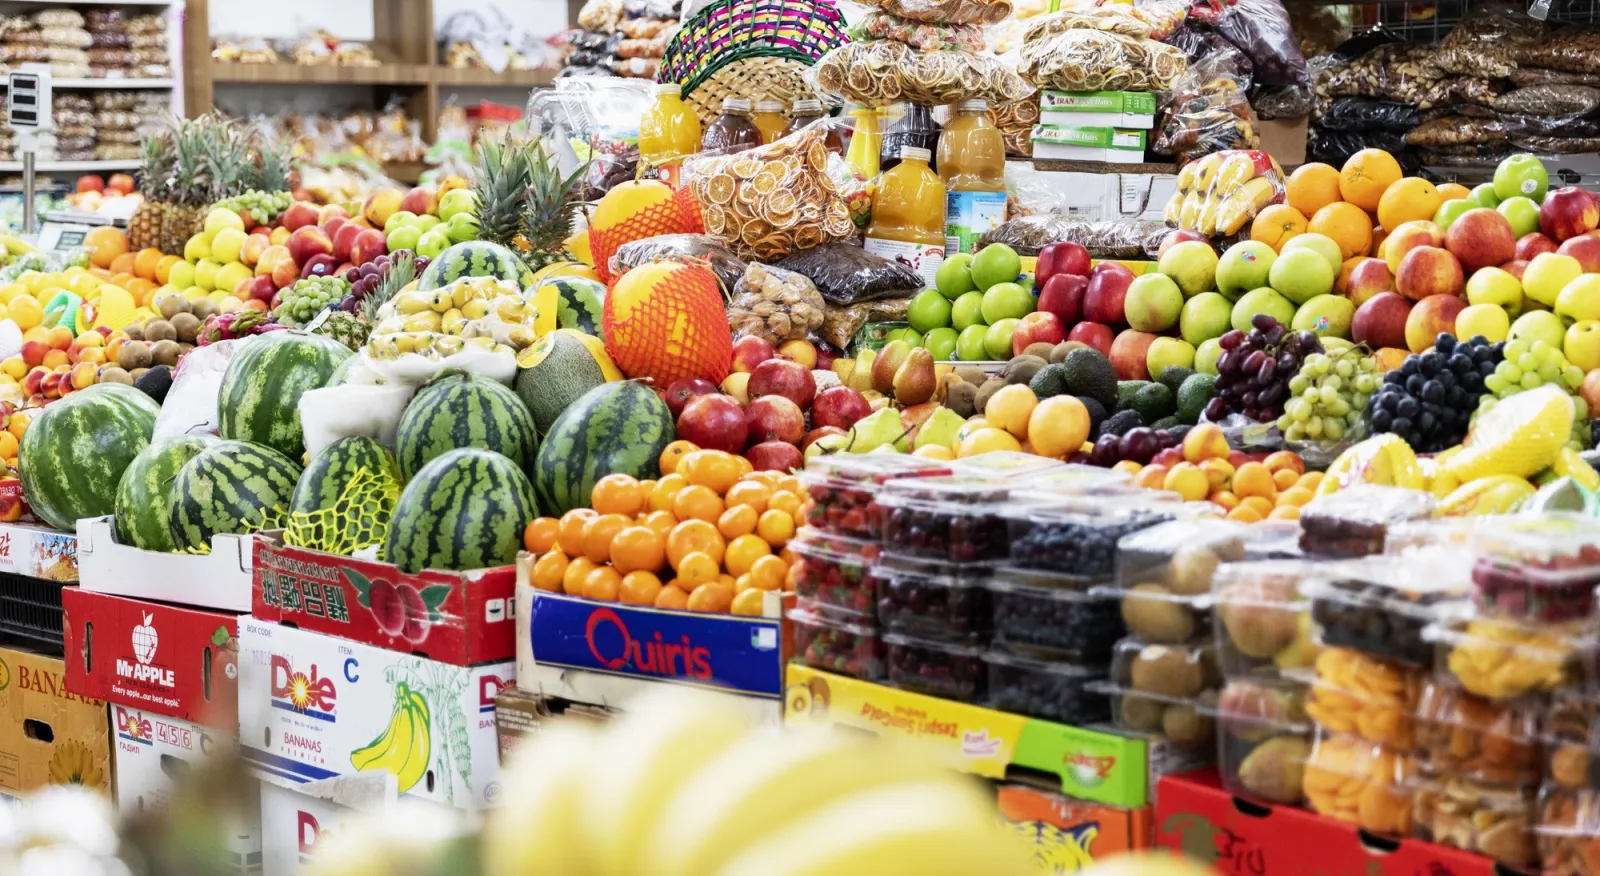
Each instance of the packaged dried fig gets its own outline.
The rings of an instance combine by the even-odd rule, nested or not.
[[[1600,89],[1579,85],[1548,84],[1525,87],[1497,96],[1493,104],[1495,110],[1502,113],[1515,113],[1538,116],[1588,116],[1600,111]]]
[[[826,303],[810,279],[798,273],[753,262],[734,287],[734,298],[728,308],[729,323],[735,339],[751,333],[776,346],[788,340],[803,339],[823,326]]]

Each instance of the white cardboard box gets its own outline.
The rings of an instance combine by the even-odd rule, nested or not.
[[[177,554],[143,550],[119,544],[115,539],[112,516],[79,519],[77,532],[79,582],[83,590],[242,613],[252,610],[252,536],[214,535],[210,555]]]
[[[1129,219],[1163,220],[1163,212],[1166,204],[1176,190],[1177,178],[1175,174],[1097,173],[1035,170],[1025,175],[1026,183],[1035,190],[1049,195],[1038,208],[1059,213],[1069,218],[1090,221]]]
[[[260,788],[262,876],[296,876],[314,855],[319,839],[338,831],[344,822],[368,806],[383,806],[382,795],[360,801],[344,793],[336,782],[290,789],[262,781]]]

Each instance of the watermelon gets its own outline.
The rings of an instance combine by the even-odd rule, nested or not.
[[[294,331],[280,331],[262,335],[242,346],[233,356],[223,376],[219,396],[219,432],[224,439],[260,444],[299,462],[304,456],[303,435],[298,409],[299,398],[307,391],[326,386],[338,366],[354,354],[348,347],[330,338]]]
[[[530,470],[537,448],[537,434],[532,415],[513,390],[492,379],[469,374],[458,369],[446,368],[419,391],[406,408],[397,427],[397,456],[402,477],[408,482],[431,460],[450,450],[471,447],[493,450],[507,457],[524,471]]]
[[[522,533],[527,524],[538,515],[531,483],[513,461],[495,452],[477,448],[453,449],[432,460],[410,481],[398,500],[385,541],[383,557],[409,574],[431,569],[463,571],[511,564],[522,547]]]
[[[557,329],[572,329],[597,337],[603,336],[602,319],[606,287],[596,280],[572,276],[557,276],[544,281],[535,286],[533,302],[538,312],[535,331],[541,336]]]
[[[209,551],[213,534],[245,534],[280,525],[288,509],[302,471],[300,465],[271,448],[242,441],[219,441],[204,448],[181,469],[173,483],[173,500],[168,522],[174,548],[178,552]]]
[[[348,436],[336,440],[315,455],[299,478],[290,506],[291,513],[306,514],[332,508],[359,471],[365,468],[374,474],[386,474],[397,482],[401,482],[395,456],[379,442],[364,436]]]
[[[519,354],[515,390],[532,414],[539,434],[547,433],[561,412],[585,393],[602,384],[620,380],[624,377],[611,359],[599,338],[569,329],[560,329],[544,336]]]
[[[545,437],[534,464],[534,482],[540,504],[546,513],[557,517],[575,508],[588,507],[593,485],[601,478],[612,473],[626,473],[645,480],[659,477],[658,460],[665,446],[676,438],[673,418],[665,402],[652,391],[634,380],[603,384],[586,392],[560,414]]]
[[[114,513],[116,489],[124,472],[149,443],[159,406],[141,391],[123,384],[96,384],[52,402],[38,413],[22,437],[19,454],[20,478],[26,499],[36,515],[55,528],[71,532],[80,518],[98,517]]]
[[[441,288],[463,277],[489,277],[496,278],[522,289],[533,284],[533,273],[513,251],[501,245],[485,241],[468,241],[451,246],[432,261],[418,282],[418,291],[429,291]]]
[[[125,470],[119,482],[115,497],[115,532],[119,543],[150,551],[172,552],[175,548],[170,531],[170,512],[174,496],[174,482],[181,469],[207,447],[220,440],[210,435],[186,435],[161,439],[146,446]]]

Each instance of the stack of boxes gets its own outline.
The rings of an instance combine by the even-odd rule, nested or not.
[[[1149,130],[1154,128],[1157,103],[1155,94],[1105,91],[1076,93],[1050,90],[1040,92],[1040,120],[1033,133],[1035,159],[1121,164],[1143,164]]]

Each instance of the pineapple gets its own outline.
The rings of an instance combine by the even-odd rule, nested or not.
[[[160,247],[163,252],[182,254],[190,237],[200,230],[210,198],[211,187],[206,158],[207,150],[217,134],[207,119],[184,122],[176,134],[174,167],[169,187],[171,199],[164,212]]]
[[[257,190],[268,193],[291,192],[291,154],[287,142],[263,137],[259,149],[260,159],[258,177],[254,186]]]
[[[315,329],[314,333],[331,338],[355,350],[365,345],[379,319],[378,311],[399,291],[417,279],[414,256],[410,251],[401,250],[390,255],[389,267],[381,283],[360,300],[356,312],[352,313],[341,309],[334,312]]]
[[[486,136],[480,142],[473,190],[478,206],[479,239],[517,250],[517,238],[521,231],[521,216],[523,203],[530,185],[529,154],[525,148],[508,137],[495,138]]]
[[[578,206],[576,191],[587,170],[587,165],[580,166],[573,174],[563,179],[555,155],[537,140],[528,150],[528,181],[521,219],[521,234],[527,245],[522,257],[530,268],[536,271],[550,264],[574,261],[564,248],[565,241],[571,235]]]
[[[508,137],[501,139],[484,138],[479,147],[476,178],[473,191],[477,198],[480,239],[503,245],[519,253],[532,271],[554,263],[572,260],[561,246],[571,232],[576,206],[575,191],[587,168],[583,166],[563,180],[554,155],[538,141],[520,142]]]
[[[312,333],[330,338],[354,350],[359,350],[366,342],[372,330],[372,324],[364,321],[357,314],[341,310],[333,311]]]
[[[215,129],[215,137],[207,141],[202,160],[209,178],[209,189],[205,200],[207,205],[244,193],[248,187],[247,176],[255,173],[246,138],[230,125],[223,124]]]
[[[168,195],[166,185],[174,163],[174,137],[171,129],[149,136],[141,145],[141,166],[138,172],[138,189],[144,200],[129,220],[129,246],[136,251],[161,244],[163,217]]]

